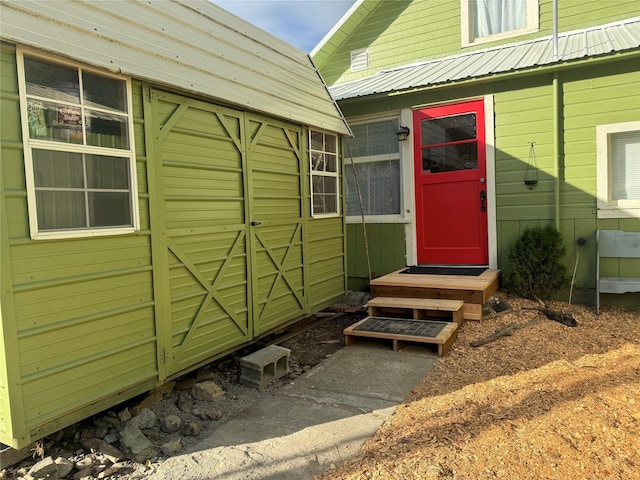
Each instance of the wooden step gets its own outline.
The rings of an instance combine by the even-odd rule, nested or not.
[[[405,342],[436,344],[438,349],[438,355],[442,356],[446,354],[455,340],[459,326],[454,322],[446,322],[395,318],[375,317],[370,316],[343,330],[345,337],[345,345],[352,345],[359,337],[381,339],[391,339],[393,343],[393,351],[399,351]],[[432,336],[424,331],[430,327],[441,328],[439,332]],[[368,325],[370,321],[371,327],[367,329]],[[397,333],[402,330],[406,333]],[[389,328],[384,328],[387,323]]]
[[[404,274],[403,269],[371,280],[371,294],[375,297],[399,297],[459,300],[464,301],[463,316],[465,320],[482,320],[482,307],[495,292],[499,284],[500,270],[488,269],[478,276]]]
[[[368,312],[370,316],[383,316],[387,313],[403,313],[409,310],[409,317],[416,319],[427,319],[435,316],[447,321],[453,321],[459,324],[463,323],[463,308],[464,302],[460,300],[435,299],[404,297],[374,297],[368,301]]]

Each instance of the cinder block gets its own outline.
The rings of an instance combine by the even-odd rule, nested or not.
[[[240,359],[241,373],[240,382],[262,388],[271,382],[284,376],[289,372],[289,367],[290,349],[274,345],[270,345],[262,349]]]

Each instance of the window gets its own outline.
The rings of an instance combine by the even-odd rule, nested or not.
[[[362,49],[356,50],[350,52],[350,66],[351,72],[361,71],[367,69],[369,66],[369,57],[367,49]]]
[[[311,185],[312,199],[312,216],[331,215],[339,214],[338,201],[338,168],[337,145],[337,136],[319,131],[311,131],[310,132]]]
[[[347,139],[347,146],[346,155],[349,159],[345,168],[345,173],[347,184],[347,216],[368,216],[401,215],[401,186],[400,149],[396,134],[399,127],[398,118],[374,121],[370,123],[351,125],[354,138]]]
[[[538,15],[539,11],[538,0],[461,0],[461,7],[462,45],[464,46],[487,42],[516,36],[538,31],[539,25]]]
[[[24,54],[20,63],[20,83],[28,198],[31,233],[32,238],[57,238],[130,232],[137,228],[137,213],[132,129],[130,88],[127,79],[102,74],[70,64],[55,63],[41,57]]]
[[[599,218],[640,217],[640,121],[596,126],[598,175],[597,179],[598,213]]]

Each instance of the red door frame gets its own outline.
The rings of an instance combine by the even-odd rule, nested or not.
[[[416,208],[416,232],[417,262],[421,264],[489,265],[488,243],[486,157],[484,100],[474,100],[464,102],[420,109],[413,112],[415,196]],[[422,120],[459,115],[466,113],[476,113],[477,168],[450,172],[432,173],[423,171],[422,158],[423,150],[428,149],[422,145]],[[484,191],[484,201],[480,198]]]

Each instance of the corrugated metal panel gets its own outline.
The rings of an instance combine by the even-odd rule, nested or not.
[[[348,135],[349,130],[308,55],[300,50],[205,0],[152,0],[143,2],[132,0],[104,1],[99,2],[60,0],[53,2],[42,0],[0,0],[1,37],[6,40],[42,49],[113,71],[218,99],[236,105],[296,122]]]
[[[336,100],[409,89],[507,72],[569,61],[587,57],[613,53],[640,47],[640,17],[619,22],[560,34],[558,40],[559,59],[553,60],[553,41],[551,36],[524,42],[486,49],[384,71],[365,79],[334,85],[329,89]]]

